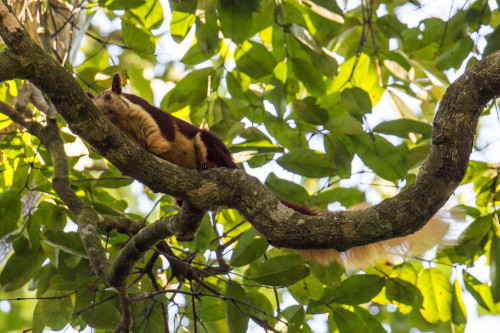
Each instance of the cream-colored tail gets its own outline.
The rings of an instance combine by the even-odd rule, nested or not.
[[[362,268],[372,265],[382,260],[391,260],[417,256],[422,254],[429,250],[438,244],[442,246],[453,246],[458,240],[448,240],[444,238],[450,230],[450,224],[451,218],[446,218],[443,213],[438,213],[421,229],[415,233],[404,237],[400,237],[366,245],[352,248],[349,251],[341,252],[334,250],[302,250],[301,253],[306,259],[326,265],[336,261],[342,265],[351,266]],[[353,207],[349,210],[363,209],[369,207],[369,204],[363,203]]]

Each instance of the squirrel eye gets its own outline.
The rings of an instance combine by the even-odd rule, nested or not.
[[[109,94],[107,94],[103,97],[107,100],[111,100],[112,98],[113,97]]]

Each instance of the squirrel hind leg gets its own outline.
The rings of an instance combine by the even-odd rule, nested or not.
[[[207,170],[214,167],[218,167],[212,163],[208,162],[207,153],[207,148],[201,137],[202,132],[198,132],[194,138],[194,144],[196,153],[198,169],[201,170]]]
[[[161,136],[162,137],[156,137],[156,136],[152,138],[150,137],[149,136],[146,145],[148,151],[156,155],[159,155],[165,153],[171,149],[172,147],[172,143]]]

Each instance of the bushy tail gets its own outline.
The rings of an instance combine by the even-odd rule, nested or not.
[[[342,265],[353,266],[360,268],[366,267],[374,264],[382,260],[392,260],[407,257],[414,257],[422,254],[439,244],[441,246],[451,246],[455,244],[457,240],[448,240],[444,239],[450,230],[450,223],[451,219],[446,217],[444,213],[438,213],[421,229],[413,234],[404,237],[400,237],[366,245],[352,248],[349,251],[341,252],[334,250],[304,250],[300,251],[305,258],[323,265],[327,265],[335,261]],[[368,203],[356,205],[351,210],[368,208]]]

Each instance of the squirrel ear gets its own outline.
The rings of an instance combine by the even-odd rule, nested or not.
[[[118,95],[122,93],[122,78],[120,74],[118,72],[113,75],[112,86],[111,90]]]
[[[89,91],[86,92],[86,93],[89,98],[93,99],[96,97]]]

